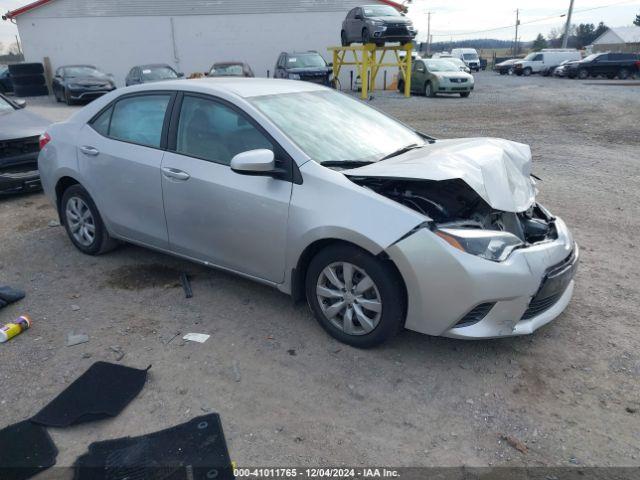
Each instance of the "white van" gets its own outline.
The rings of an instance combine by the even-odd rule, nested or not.
[[[575,49],[543,49],[540,51],[530,53],[523,59],[515,63],[514,70],[517,75],[523,75],[528,76],[534,73],[540,73],[546,76],[551,74],[556,67],[566,60],[573,61],[581,60],[581,53]]]
[[[479,71],[481,67],[480,63],[480,59],[476,49],[472,48],[457,48],[451,50],[451,57],[458,58],[465,62],[471,70]]]

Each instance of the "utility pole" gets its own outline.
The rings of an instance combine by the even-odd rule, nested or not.
[[[518,48],[518,31],[520,22],[519,19],[519,9],[517,9],[516,12],[515,34],[514,47],[514,52],[513,56],[516,57],[518,54],[519,49]]]
[[[431,16],[432,12],[428,10],[427,14],[428,18],[427,40],[427,56],[429,56],[431,52],[431,37],[430,30]]]
[[[568,41],[569,35],[569,31],[571,23],[572,12],[573,10],[574,0],[570,0],[570,4],[567,16],[567,20],[566,22],[564,35],[562,44],[562,48],[567,48]]]

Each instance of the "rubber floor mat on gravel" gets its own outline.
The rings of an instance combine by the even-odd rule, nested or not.
[[[137,437],[127,437],[90,444],[88,453],[78,458],[75,464],[74,480],[207,480],[212,479],[221,480],[234,479],[233,472],[219,415],[211,414],[195,418],[188,422],[168,429]]]
[[[55,464],[58,450],[44,427],[34,424],[29,421],[23,421],[0,430],[0,480],[25,480],[50,467]]]
[[[105,362],[96,362],[83,374],[31,419],[31,421],[42,425],[54,427],[66,427],[72,425],[115,416],[123,410],[131,400],[137,396],[146,382],[148,369],[142,370]]]

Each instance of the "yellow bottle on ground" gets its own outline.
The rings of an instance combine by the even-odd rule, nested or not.
[[[18,335],[27,329],[31,327],[32,322],[29,316],[23,315],[17,319],[13,322],[7,324],[0,329],[0,343],[3,343]]]

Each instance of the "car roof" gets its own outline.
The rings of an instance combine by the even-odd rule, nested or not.
[[[150,64],[138,65],[135,67],[144,68],[150,68],[167,67],[173,69],[169,64],[161,63],[157,63],[153,64]]]
[[[206,78],[163,81],[160,88],[157,83],[150,83],[129,88],[137,91],[166,89],[189,91],[214,94],[222,92],[245,98],[267,95],[309,92],[313,91],[328,90],[326,87],[308,82],[280,79],[230,77],[204,77]]]
[[[58,68],[65,68],[82,67],[86,67],[95,69],[97,68],[93,65],[87,64],[73,64],[69,65],[63,65]]]

